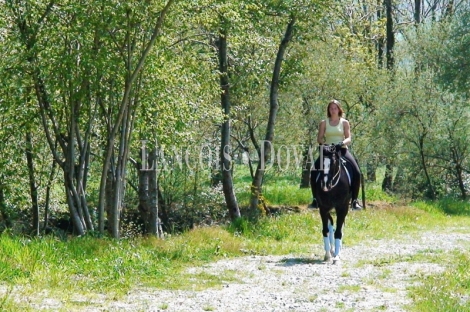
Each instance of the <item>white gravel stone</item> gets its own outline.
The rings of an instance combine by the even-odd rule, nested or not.
[[[470,233],[466,230],[450,229],[447,234],[428,232],[422,233],[420,237],[406,240],[376,240],[350,247],[344,243],[339,264],[323,263],[323,245],[320,237],[317,244],[312,244],[312,253],[308,255],[264,256],[249,256],[223,260],[200,267],[189,268],[187,273],[196,275],[200,273],[231,277],[221,287],[206,289],[194,286],[195,290],[187,291],[180,290],[134,289],[125,297],[116,301],[99,294],[80,305],[80,311],[135,311],[190,312],[205,311],[236,312],[291,311],[405,311],[407,304],[411,303],[407,290],[411,286],[419,284],[418,276],[424,276],[441,272],[446,269],[445,264],[434,263],[425,259],[427,254],[439,252],[447,253],[456,250],[467,250],[470,243]],[[47,298],[47,294],[42,294],[42,302],[33,304],[37,310],[57,310],[64,309],[59,299]],[[0,294],[7,290],[0,287]],[[410,256],[421,255],[410,260]],[[468,301],[468,297],[461,300]]]
[[[176,291],[143,289],[132,292],[124,301],[110,303],[106,311],[221,311],[226,312],[251,311],[255,312],[268,311],[405,311],[404,305],[411,303],[411,299],[407,295],[407,288],[418,283],[415,276],[435,274],[446,269],[444,265],[423,261],[409,260],[410,256],[420,253],[424,254],[438,251],[447,252],[466,245],[470,242],[470,234],[459,234],[449,230],[449,234],[424,233],[420,238],[407,241],[389,240],[379,240],[351,247],[345,245],[342,251],[342,261],[338,264],[324,263],[321,245],[315,246],[313,255],[261,256],[251,256],[222,260],[203,267],[191,268],[188,273],[197,274],[203,272],[209,274],[223,274],[227,271],[235,272],[238,282],[228,282],[218,289],[207,289],[199,291]],[[381,260],[380,265],[374,265],[374,260]]]

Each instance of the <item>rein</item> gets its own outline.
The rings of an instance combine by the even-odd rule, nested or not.
[[[338,169],[336,173],[333,176],[331,180],[332,185],[327,189],[330,190],[337,186],[341,178],[341,167],[344,167],[344,165],[340,155],[335,154],[335,151],[330,149],[330,151],[332,155],[330,158],[331,160],[335,159],[339,162],[337,168],[338,166]]]
[[[334,188],[337,184],[338,186],[339,181],[341,178],[341,167],[344,166],[342,161],[340,160],[342,159],[338,159],[339,163],[338,168],[338,170],[331,180],[332,184],[336,178],[336,182],[332,185],[330,189]]]

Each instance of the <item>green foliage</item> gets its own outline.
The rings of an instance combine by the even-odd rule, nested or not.
[[[416,202],[412,205],[431,213],[436,213],[443,214],[451,216],[455,215],[456,216],[470,216],[470,204],[466,201],[462,201],[450,198],[445,198],[431,203],[429,202]]]
[[[468,94],[470,83],[470,66],[467,61],[470,57],[468,47],[470,44],[470,11],[465,11],[463,12],[458,12],[452,20],[446,37],[441,47],[438,51],[440,55],[439,66],[439,74],[440,82],[452,90]]]
[[[397,196],[417,198],[434,197],[464,197],[469,191],[469,150],[468,71],[465,62],[468,58],[468,5],[460,4],[454,14],[448,15],[443,8],[433,8],[420,25],[409,23],[414,13],[406,6],[394,12],[397,19],[404,22],[396,25],[397,41],[394,53],[397,66],[393,72],[380,70],[377,47],[384,42],[385,30],[384,18],[376,17],[382,8],[375,1],[339,2],[295,0],[283,1],[228,1],[198,0],[175,2],[131,92],[133,129],[130,154],[136,160],[142,140],[148,140],[148,147],[195,148],[207,143],[218,145],[220,135],[218,126],[222,120],[217,52],[217,39],[222,28],[227,32],[232,116],[232,146],[235,151],[239,141],[248,147],[254,160],[253,138],[259,141],[265,134],[273,62],[288,21],[296,17],[294,38],[286,54],[281,74],[278,117],[275,129],[275,144],[290,146],[314,143],[319,120],[325,118],[325,105],[333,96],[341,101],[352,126],[354,152],[363,168],[365,164],[379,167],[387,163],[394,167],[394,195],[381,192],[380,183],[366,186],[367,200],[395,201]],[[31,207],[23,142],[26,131],[32,131],[36,177],[42,217],[52,157],[44,125],[55,126],[60,135],[49,142],[56,145],[69,130],[70,122],[74,117],[82,140],[89,129],[91,157],[86,192],[93,215],[97,206],[104,149],[111,126],[126,88],[125,82],[134,69],[165,2],[146,1],[125,3],[115,0],[82,2],[63,1],[48,8],[48,2],[25,2],[5,1],[0,12],[0,142],[0,179],[5,198],[1,211],[17,219],[29,220],[30,216],[22,213]],[[176,170],[173,176],[167,172],[160,175],[164,199],[176,216],[191,216],[177,229],[189,229],[207,216],[212,220],[225,217],[220,189],[209,187],[210,168],[191,175]],[[268,205],[301,205],[310,202],[310,190],[297,187],[300,172],[282,172],[276,168],[265,176],[264,195]],[[55,120],[43,122],[38,114],[37,94],[32,80],[37,73],[44,83]],[[58,211],[66,209],[61,173],[52,176],[51,210]],[[248,205],[250,178],[247,174],[236,178],[236,197],[242,205]],[[126,191],[126,206],[135,207],[138,199],[134,191],[129,187]],[[18,22],[23,20],[29,31],[22,34]],[[136,175],[129,170],[131,184],[137,185]]]
[[[299,205],[311,202],[312,198],[310,189],[304,189],[299,188],[299,181],[284,181],[274,182],[273,180],[272,184],[265,185],[264,190],[264,196],[269,199],[269,203],[277,205]]]
[[[266,173],[263,188],[263,194],[267,204],[277,206],[294,207],[300,205],[306,205],[312,201],[312,196],[310,188],[299,188],[301,167],[296,170],[285,171],[277,172],[274,168]],[[250,198],[250,188],[251,176],[250,178],[248,167],[243,165],[237,165],[235,170],[234,181],[237,197],[241,205],[247,205]],[[393,202],[398,200],[398,197],[383,191],[381,187],[381,177],[383,177],[383,168],[378,168],[378,179],[374,182],[365,182],[365,191],[366,203],[377,201]],[[362,198],[361,191],[360,198]]]
[[[266,172],[263,185],[263,195],[268,205],[281,205],[292,206],[301,205],[311,201],[311,193],[310,189],[299,189],[300,179],[299,175],[302,169],[298,168],[290,168],[290,171],[278,171],[275,167]],[[236,189],[237,198],[242,206],[248,205],[250,197],[250,188],[252,179],[250,175],[248,166],[244,165],[235,165],[234,182]],[[297,174],[292,170],[296,169]]]
[[[366,187],[366,203],[370,201],[380,201],[393,202],[395,199],[395,197],[387,193],[382,190],[381,186],[376,185],[371,188]]]

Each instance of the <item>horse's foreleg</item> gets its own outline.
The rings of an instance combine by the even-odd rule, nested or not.
[[[323,238],[325,253],[324,261],[329,261],[331,258],[331,249],[332,245],[330,233],[332,233],[333,232],[331,223],[330,221],[331,217],[329,213],[329,212],[320,211],[322,222],[322,230]]]
[[[328,222],[328,234],[330,246],[333,247],[335,244],[335,237],[334,239],[335,230],[332,223],[332,222],[331,218]],[[331,247],[330,253],[333,255],[334,251]],[[336,248],[335,249],[336,251]]]
[[[334,235],[335,241],[335,249],[334,258],[339,260],[340,253],[342,248],[342,238],[343,232],[342,234],[343,227],[347,213],[347,206],[345,209],[337,210],[337,227]]]

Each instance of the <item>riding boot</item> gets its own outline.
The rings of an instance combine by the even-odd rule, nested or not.
[[[359,203],[358,197],[359,193],[360,185],[360,180],[356,180],[353,182],[352,193],[352,199],[351,206],[352,210],[362,210],[363,208]]]

